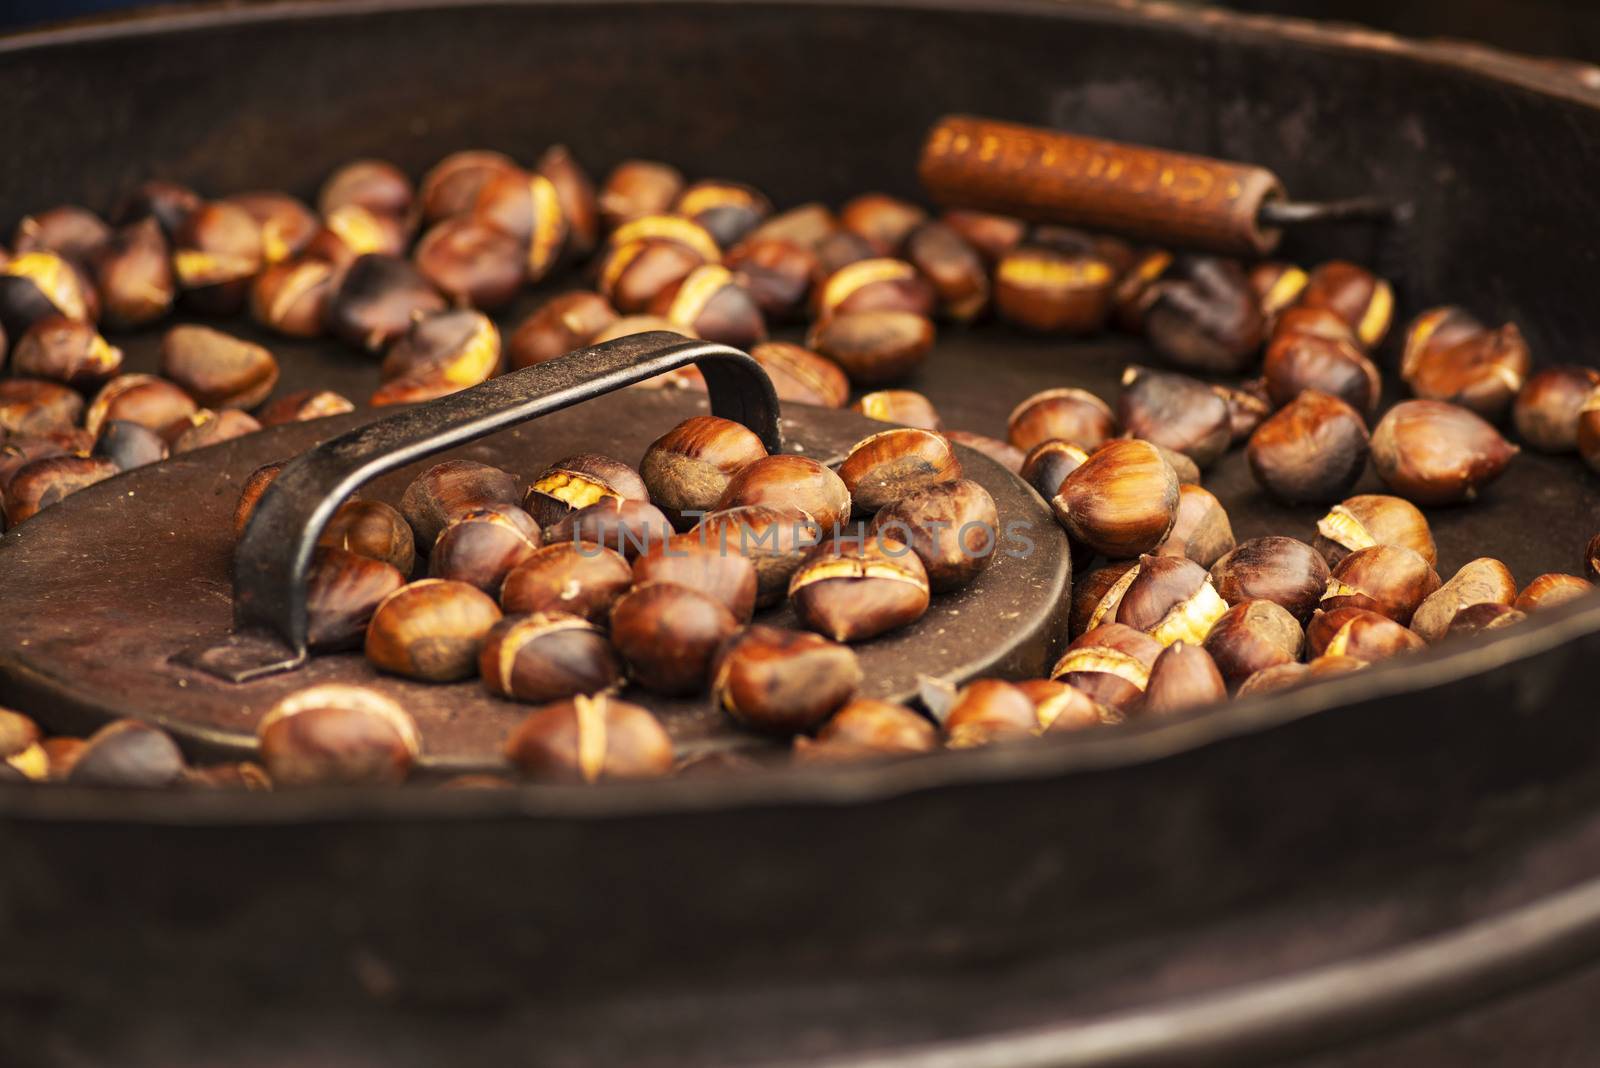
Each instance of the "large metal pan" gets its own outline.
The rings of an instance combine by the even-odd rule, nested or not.
[[[1591,943],[1596,920],[1587,906],[1521,914],[1423,960],[1413,985],[1281,983],[1286,975],[1388,951],[1596,876],[1589,812],[1600,743],[1591,676],[1600,645],[1600,603],[1560,609],[1487,645],[1457,647],[1156,728],[894,765],[587,790],[112,797],[63,789],[0,794],[2,1042],[22,1064],[44,1052],[124,1065],[308,1057],[407,1064],[509,1060],[643,1064],[770,1060],[984,1037],[952,1063],[1045,1063],[1304,1050],[1446,1010],[1569,967]],[[1306,199],[1368,193],[1413,202],[1416,218],[1397,261],[1407,309],[1450,300],[1521,323],[1541,361],[1595,361],[1596,314],[1588,283],[1600,225],[1592,176],[1600,99],[1567,74],[1492,55],[1172,8],[1011,0],[1000,4],[350,3],[207,9],[14,37],[0,46],[0,199],[14,214],[69,198],[102,206],[139,178],[165,174],[216,192],[275,185],[307,193],[337,161],[370,152],[417,171],[448,150],[476,144],[524,156],[562,139],[597,169],[633,154],[756,182],[781,202],[841,198],[872,186],[913,195],[912,162],[927,124],[949,110],[987,114],[1269,165]],[[1600,515],[1600,490],[1571,463],[1521,457],[1484,507],[1437,515],[1443,567],[1492,549],[1525,578],[1572,562]],[[1011,404],[1034,388],[1078,380],[1102,389],[1140,347],[1116,338],[1069,347],[988,331],[946,337],[921,381],[954,426],[995,433]],[[284,349],[291,385],[327,381],[361,396],[371,370],[343,352]],[[1238,458],[1214,476],[1244,537],[1312,520],[1250,499]],[[1276,996],[1199,1020],[1149,1007],[1254,981]],[[1376,255],[1370,233],[1297,234],[1296,256]],[[1090,1018],[1135,1012],[1134,1029],[1085,1029]],[[1050,1024],[1023,1045],[1010,1032]]]

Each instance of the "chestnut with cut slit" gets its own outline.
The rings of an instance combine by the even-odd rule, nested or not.
[[[852,697],[864,677],[856,655],[849,647],[815,634],[756,624],[729,638],[717,652],[711,671],[712,700],[740,724],[767,733],[790,735],[814,729]]]
[[[526,777],[561,782],[589,784],[604,780],[632,780],[664,777],[675,768],[672,740],[655,716],[645,708],[604,694],[592,696],[581,695],[534,710],[508,737],[504,746],[507,759]]]
[[[788,593],[801,624],[843,642],[864,641],[914,622],[926,612],[930,602],[930,585],[924,566],[910,547],[882,535],[835,538],[816,546],[790,578]]]
[[[486,633],[478,658],[478,672],[488,692],[517,701],[542,704],[580,695],[593,695],[621,687],[623,666],[601,629],[582,617],[557,613],[504,617]]]

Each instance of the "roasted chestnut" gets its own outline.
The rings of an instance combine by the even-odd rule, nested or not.
[[[14,527],[46,508],[81,490],[120,473],[116,464],[108,459],[92,456],[64,455],[34,460],[23,465],[10,476],[4,491],[4,508],[7,527]]]
[[[1222,556],[1233,549],[1236,543],[1228,515],[1218,499],[1200,486],[1184,484],[1179,486],[1179,502],[1175,521],[1167,536],[1152,553],[1157,556],[1184,557],[1208,569]]]
[[[683,176],[677,169],[665,163],[638,159],[622,161],[609,175],[598,196],[598,205],[604,227],[614,229],[636,218],[667,212],[684,186]]]
[[[722,603],[709,595],[687,587],[658,582],[632,589],[613,605],[610,623],[612,641],[628,665],[633,681],[648,691],[670,696],[694,694],[704,689],[708,680],[708,669],[719,646],[739,628],[736,618]]]
[[[818,202],[809,202],[768,217],[746,236],[745,242],[772,240],[784,241],[812,251],[825,239],[839,230],[835,214],[825,205]]]
[[[767,332],[763,314],[753,295],[733,273],[720,264],[707,264],[696,268],[679,281],[664,287],[650,303],[650,311],[693,335],[737,347],[747,348],[766,339]]]
[[[405,584],[406,576],[390,564],[348,550],[320,546],[313,557],[306,580],[307,641],[311,648],[318,651],[361,647],[366,629],[379,604]]]
[[[1370,441],[1362,415],[1343,400],[1316,390],[1305,390],[1268,419],[1250,437],[1246,455],[1255,480],[1274,497],[1289,504],[1336,501],[1350,491],[1366,468]]]
[[[1419,605],[1441,587],[1439,576],[1417,552],[1397,545],[1378,545],[1351,553],[1332,569],[1326,589],[1319,602],[1319,608],[1327,613],[1349,606],[1377,612],[1407,626]]]
[[[592,783],[602,780],[630,780],[654,778],[670,774],[674,766],[673,744],[665,729],[647,709],[600,693],[594,696],[581,695],[537,709],[506,739],[506,758],[528,777],[576,783]]]
[[[256,416],[263,427],[268,427],[318,419],[354,411],[353,403],[340,394],[325,390],[299,390],[276,398],[257,411]]]
[[[1229,693],[1217,666],[1205,648],[1180,640],[1168,646],[1157,658],[1152,668],[1142,701],[1138,702],[1137,713],[1140,717],[1153,717],[1169,715],[1225,700]]]
[[[1437,590],[1422,601],[1412,617],[1409,627],[1426,641],[1437,641],[1452,630],[1454,620],[1465,607],[1478,604],[1511,605],[1517,596],[1517,585],[1507,566],[1497,559],[1484,557],[1469,562]]]
[[[12,236],[12,251],[18,255],[39,251],[52,252],[79,263],[88,262],[111,237],[110,227],[99,216],[85,208],[74,205],[61,205],[25,217],[19,221]]]
[[[0,325],[8,336],[15,338],[22,336],[33,322],[46,317],[59,317],[92,322],[96,317],[94,291],[75,266],[53,252],[30,252],[0,263]]]
[[[1082,465],[1088,458],[1089,453],[1077,445],[1061,439],[1047,439],[1032,447],[1025,456],[1019,473],[1047,502],[1054,497],[1067,475]]]
[[[701,180],[688,185],[678,195],[670,208],[673,212],[692,219],[707,229],[723,248],[730,248],[744,237],[772,212],[771,202],[757,190],[745,184],[720,180]]]
[[[1444,306],[1431,309],[1420,314],[1407,326],[1400,363],[1400,372],[1403,380],[1409,381],[1415,367],[1423,358],[1485,333],[1487,329],[1481,321],[1464,309],[1453,306]]]
[[[809,514],[799,508],[756,505],[718,511],[706,516],[692,534],[719,553],[736,553],[749,558],[757,571],[757,606],[771,605],[784,598],[791,577],[825,532]]]
[[[880,253],[868,241],[851,231],[839,229],[820,240],[812,249],[817,259],[812,281],[814,287],[820,286],[834,273],[852,263],[879,257]]]
[[[621,313],[634,314],[646,311],[663,291],[679,283],[699,266],[721,262],[721,250],[706,229],[686,218],[673,215],[646,215],[623,224],[610,236],[598,270],[598,289]]]
[[[1175,521],[1179,497],[1177,476],[1152,443],[1138,440],[1120,440],[1107,443],[1065,477],[1051,503],[1057,518],[1075,541],[1110,558],[1127,558],[1155,549],[1166,537]]]
[[[1236,690],[1249,678],[1272,667],[1298,661],[1304,642],[1304,632],[1299,622],[1282,606],[1268,600],[1248,600],[1236,604],[1215,621],[1203,644],[1230,690]]]
[[[1501,475],[1519,449],[1504,439],[1493,426],[1471,411],[1441,401],[1415,400],[1397,404],[1380,420],[1371,437],[1371,453],[1374,466],[1381,479],[1397,493],[1423,506],[1474,501],[1481,489]]]
[[[1240,697],[1279,692],[1315,681],[1319,678],[1346,673],[1366,667],[1368,662],[1351,656],[1321,656],[1309,663],[1280,664],[1263,670],[1245,680],[1238,689],[1236,696]]]
[[[477,655],[484,636],[502,615],[493,599],[468,583],[429,578],[408,584],[385,599],[376,610],[366,633],[365,657],[380,670],[427,682],[450,682],[471,677],[477,669]]]
[[[228,197],[227,202],[242,208],[254,218],[259,226],[263,264],[270,265],[296,257],[304,251],[320,229],[320,221],[310,208],[297,198],[278,191],[253,191]]]
[[[533,481],[522,504],[542,528],[552,526],[573,512],[607,499],[649,501],[648,489],[638,474],[624,463],[599,454],[585,453],[567,457],[551,465]]]
[[[1112,264],[1097,253],[1063,251],[1036,245],[1023,245],[1005,254],[996,266],[994,282],[994,305],[999,316],[1008,322],[1035,332],[1087,334],[1100,330],[1108,318],[1117,272]]]
[[[1118,399],[1117,419],[1126,433],[1187,455],[1204,469],[1221,456],[1232,440],[1232,421],[1226,402],[1204,383],[1184,375],[1150,370],[1130,365],[1121,378],[1123,389]]]
[[[479,673],[488,691],[513,700],[541,704],[579,695],[591,695],[620,688],[623,668],[601,629],[582,617],[556,613],[506,617],[487,631],[479,656]]]
[[[1546,573],[1535,578],[1521,592],[1512,603],[1512,607],[1521,612],[1528,613],[1557,606],[1586,595],[1593,591],[1594,587],[1588,580],[1572,575],[1560,573]]]
[[[900,389],[888,389],[867,393],[860,396],[851,408],[871,419],[934,431],[942,430],[942,422],[931,401],[924,395],[915,391]]]
[[[802,624],[842,642],[863,641],[914,622],[926,612],[930,599],[929,579],[920,560],[909,547],[884,535],[833,538],[815,547],[789,579],[789,597]]]
[[[337,269],[327,261],[310,257],[276,263],[262,271],[253,281],[250,294],[250,313],[256,322],[283,335],[294,337],[318,337],[324,330],[329,306],[339,280]]]
[[[249,414],[235,409],[215,410],[201,409],[179,423],[166,429],[165,434],[173,455],[210,447],[261,430],[260,424]]]
[[[446,524],[431,549],[429,557],[429,573],[431,577],[466,583],[495,597],[509,572],[524,562],[541,546],[541,533],[531,517],[515,505],[496,503],[458,514]]]
[[[1553,453],[1571,452],[1577,449],[1578,422],[1585,401],[1600,385],[1600,370],[1580,365],[1564,365],[1544,369],[1531,376],[1517,395],[1512,408],[1513,422],[1521,439],[1535,450]]]
[[[630,561],[663,544],[673,536],[673,528],[662,511],[646,501],[607,498],[571,513],[545,529],[546,540],[553,542],[584,542],[614,548]]]
[[[260,765],[246,760],[187,769],[180,780],[182,786],[193,789],[212,790],[240,790],[250,792],[265,792],[274,789],[269,773]]]
[[[1091,453],[1117,434],[1118,430],[1115,417],[1107,404],[1094,394],[1075,388],[1057,388],[1040,391],[1017,405],[1008,417],[1008,440],[1019,449],[1030,450],[1045,441],[1058,440],[1076,445]]]
[[[1045,679],[1030,679],[1017,683],[1017,688],[1023,691],[1034,704],[1035,717],[1041,732],[1060,733],[1080,731],[1123,722],[1125,717],[1122,712],[1105,706],[1081,690],[1057,680]]]
[[[1390,327],[1394,308],[1393,292],[1388,283],[1359,266],[1344,261],[1331,261],[1320,265],[1313,270],[1299,300],[1301,306],[1327,309],[1335,312],[1348,323],[1364,346],[1370,350],[1380,343]]]
[[[1446,637],[1461,637],[1475,635],[1485,631],[1500,629],[1526,620],[1526,614],[1508,605],[1485,602],[1464,606],[1454,616],[1446,633]]]
[[[147,219],[119,229],[91,260],[91,268],[102,299],[104,320],[108,325],[130,328],[157,321],[170,311],[176,296],[176,286],[167,239],[155,219]]]
[[[1319,307],[1294,306],[1284,310],[1277,318],[1272,335],[1274,341],[1294,335],[1305,335],[1327,340],[1348,343],[1364,354],[1368,351],[1347,322],[1333,311]]]
[[[1236,262],[1212,256],[1180,256],[1149,288],[1142,317],[1143,329],[1152,346],[1180,368],[1207,373],[1231,373],[1243,371],[1253,362],[1261,346],[1265,328],[1262,310],[1242,268]]]
[[[1278,406],[1286,405],[1305,390],[1316,390],[1338,397],[1366,416],[1376,411],[1381,389],[1380,375],[1374,364],[1350,342],[1303,333],[1284,333],[1280,331],[1268,346],[1263,368],[1263,384],[1272,403]]]
[[[17,342],[11,356],[12,372],[17,375],[60,382],[78,389],[93,389],[117,374],[123,363],[123,351],[111,345],[87,322],[51,316],[36,320]]]
[[[1292,307],[1302,294],[1309,281],[1309,276],[1303,269],[1293,264],[1280,261],[1265,261],[1253,267],[1248,275],[1249,283],[1257,298],[1261,315],[1268,326],[1275,326],[1280,315]]]
[[[611,607],[633,582],[633,573],[626,560],[616,551],[599,545],[567,541],[545,545],[530,555],[506,576],[499,591],[501,607],[508,614],[560,613],[579,616],[599,625],[608,624]]]
[[[261,498],[267,489],[289,461],[283,460],[263,465],[254,470],[245,480],[234,514],[233,522],[236,539],[242,537]]]
[[[1138,575],[1139,567],[1138,560],[1113,562],[1094,569],[1074,579],[1069,626],[1069,634],[1075,638],[1101,625],[1115,620],[1121,599],[1127,588]]]
[[[169,181],[154,179],[143,182],[122,199],[110,218],[114,225],[125,225],[149,219],[154,219],[169,238],[179,229],[187,216],[199,207],[202,202],[198,194],[188,187]]]
[[[1577,425],[1577,447],[1581,458],[1591,470],[1600,473],[1600,386],[1596,388],[1585,401],[1579,413]]]
[[[935,340],[935,329],[931,320],[916,313],[892,310],[875,310],[836,315],[817,324],[808,337],[807,346],[836,362],[854,383],[866,385],[880,384],[904,378],[923,363]]]
[[[554,359],[589,343],[592,338],[618,319],[617,313],[603,297],[593,292],[581,290],[554,296],[520,324],[512,334],[508,344],[508,353],[511,366],[518,369]]]
[[[947,712],[942,724],[949,748],[972,748],[1007,739],[1029,737],[1037,731],[1039,724],[1033,701],[1019,687],[999,679],[986,678],[974,680],[961,688]]]
[[[464,150],[451,153],[438,161],[423,177],[417,196],[423,220],[430,223],[471,212],[483,185],[489,180],[502,174],[515,174],[520,170],[513,160],[500,152],[488,150]]]
[[[1299,621],[1308,618],[1326,589],[1330,573],[1324,558],[1309,545],[1289,537],[1269,536],[1243,542],[1212,565],[1211,575],[1218,593],[1230,606],[1251,600],[1268,600],[1280,605]]]
[[[373,352],[381,351],[410,328],[416,318],[445,310],[448,305],[445,299],[410,261],[396,256],[375,253],[360,256],[349,266],[327,308],[327,326],[332,334],[347,344]]]
[[[264,265],[261,224],[243,207],[224,201],[205,203],[189,215],[173,238],[173,271],[188,306],[201,314],[233,315],[243,308],[251,279]]]
[[[1218,596],[1207,570],[1183,557],[1146,556],[1140,557],[1138,569],[1122,589],[1114,621],[1149,634],[1164,646],[1180,640],[1197,645],[1203,642],[1213,623],[1227,611],[1228,605]]]
[[[838,473],[850,495],[852,507],[863,512],[875,512],[916,491],[956,481],[963,475],[961,465],[949,440],[936,432],[912,428],[897,428],[873,434],[857,443],[838,467]]]
[[[520,248],[522,261],[520,275],[532,284],[543,280],[556,265],[563,251],[568,234],[568,224],[555,183],[543,175],[509,171],[490,177],[481,188],[472,215],[480,222],[511,237]]]
[[[920,225],[905,239],[904,256],[934,288],[939,314],[958,322],[971,322],[987,308],[990,292],[989,272],[982,256],[965,237],[943,222],[930,221]]]
[[[937,301],[937,295],[931,284],[911,263],[898,259],[881,257],[855,261],[833,272],[813,292],[813,311],[817,318],[825,319],[838,315],[875,311],[898,311],[931,317]]]
[[[397,510],[382,502],[356,499],[347,501],[341,505],[319,535],[317,542],[318,547],[338,548],[390,564],[403,574],[409,575],[415,562],[414,537],[411,527]]]
[[[740,423],[713,416],[696,416],[684,421],[650,445],[640,463],[640,473],[652,500],[682,529],[692,525],[716,506],[732,476],[768,454],[757,435]]]
[[[723,261],[747,290],[763,314],[771,320],[786,320],[796,318],[806,306],[806,299],[812,287],[812,280],[819,270],[816,255],[805,246],[781,239],[749,239],[730,249]]]
[[[517,293],[526,277],[526,259],[518,239],[478,215],[460,215],[438,221],[424,233],[413,253],[413,260],[421,275],[454,303],[482,309],[496,309],[509,302]]]
[[[347,205],[354,204],[376,214],[401,219],[409,218],[415,210],[415,192],[409,178],[395,166],[385,161],[373,159],[358,159],[342,165],[325,180],[319,192],[317,209],[325,217]]]
[[[852,503],[849,489],[838,474],[812,459],[792,454],[779,454],[757,460],[745,466],[732,476],[715,507],[719,511],[753,505],[798,509],[806,513],[825,531],[831,531],[845,523],[850,517]]]
[[[279,377],[278,364],[270,352],[263,347],[203,325],[178,325],[168,330],[162,340],[161,374],[179,385],[200,405],[207,408],[254,408],[269,396]]]
[[[940,221],[973,246],[989,264],[997,263],[1007,252],[1021,244],[1027,234],[1027,224],[1013,217],[973,210],[948,210],[940,217]]]
[[[852,649],[814,634],[756,624],[729,638],[716,653],[711,670],[713,700],[741,725],[769,733],[790,735],[814,729],[848,701],[862,681],[862,670]]]
[[[1399,497],[1373,494],[1351,497],[1332,508],[1317,524],[1318,533],[1313,543],[1331,566],[1338,564],[1349,553],[1381,544],[1401,545],[1416,552],[1432,566],[1437,565],[1437,550],[1427,519],[1415,505]]]
[[[565,251],[569,257],[586,257],[594,250],[599,234],[599,213],[596,194],[592,179],[566,145],[558,144],[549,146],[536,162],[535,170],[550,181],[555,189],[558,202],[567,225]]]
[[[118,719],[98,729],[86,741],[73,760],[65,780],[72,785],[123,788],[158,788],[173,785],[185,771],[183,755],[172,738],[158,728],[134,719]]]
[[[818,731],[815,744],[819,746],[844,747],[857,752],[878,755],[902,755],[931,751],[939,746],[938,730],[926,717],[903,705],[873,699],[857,698],[848,701],[834,713]],[[806,739],[797,738],[795,743],[798,750]]]
[[[1314,659],[1326,656],[1347,656],[1371,663],[1402,653],[1422,649],[1425,645],[1424,640],[1401,624],[1379,613],[1358,607],[1351,606],[1328,611],[1317,611],[1306,626],[1307,654]]]
[[[386,384],[378,392],[413,385],[428,390],[430,396],[441,396],[485,381],[498,372],[501,361],[500,335],[492,320],[479,312],[467,308],[419,316],[389,349],[380,370]]]
[[[119,421],[107,421],[102,427],[93,447],[92,455],[111,460],[120,471],[126,471],[167,459],[168,449],[160,435],[138,424]]]
[[[1264,381],[1256,379],[1237,386],[1214,384],[1210,387],[1227,405],[1230,423],[1231,443],[1236,444],[1247,439],[1266,419],[1272,412],[1271,402],[1266,392]]]
[[[905,495],[879,510],[868,529],[873,537],[892,539],[910,547],[923,564],[931,591],[946,592],[970,584],[992,561],[999,539],[999,517],[991,494],[978,483],[962,479],[923,488]]]
[[[1073,641],[1051,670],[1051,678],[1079,689],[1101,704],[1124,713],[1134,708],[1141,699],[1149,681],[1150,671],[1164,647],[1156,639],[1130,626],[1112,622],[1088,630]]]
[[[708,540],[699,532],[692,532],[658,542],[632,562],[633,584],[641,586],[654,582],[664,582],[695,589],[718,600],[741,622],[747,622],[753,614],[757,590],[756,570],[751,560],[735,550],[725,550]]]
[[[901,199],[881,193],[868,193],[857,196],[843,205],[839,213],[839,223],[845,230],[855,234],[869,243],[880,256],[894,254],[914,229],[925,221],[926,213],[922,208]]]
[[[37,724],[27,716],[0,707],[0,762],[29,780],[38,781],[48,778],[50,773],[49,756],[40,743],[41,733]]]
[[[434,465],[412,482],[402,496],[400,510],[414,532],[416,545],[424,551],[430,549],[447,523],[461,514],[498,503],[517,504],[521,496],[520,481],[507,471],[472,461],[454,460]]]
[[[346,204],[323,218],[323,227],[307,247],[304,257],[326,261],[340,272],[347,270],[356,259],[371,254],[397,257],[403,255],[408,239],[407,220],[375,213],[357,204]]]
[[[3,379],[0,383],[0,430],[17,435],[39,435],[70,431],[83,410],[83,398],[57,382],[46,382],[41,379]]]
[[[1498,329],[1484,331],[1448,346],[1437,344],[1427,347],[1403,368],[1402,376],[1417,397],[1458,404],[1490,420],[1500,420],[1519,393],[1533,365],[1527,344],[1516,324],[1507,324]]]
[[[288,787],[338,785],[390,785],[404,781],[418,758],[421,746],[415,722],[397,702],[373,690],[353,685],[327,684],[299,690],[279,701],[257,725],[258,753],[274,785]]]

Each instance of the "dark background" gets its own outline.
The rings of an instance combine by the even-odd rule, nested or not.
[[[1227,0],[1218,5],[1245,11],[1347,21],[1415,37],[1447,37],[1471,39],[1526,53],[1600,61],[1600,4],[1592,0]],[[0,31],[146,6],[137,0],[0,0]],[[182,7],[182,1],[163,6]]]

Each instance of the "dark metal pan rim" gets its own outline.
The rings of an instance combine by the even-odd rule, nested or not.
[[[1202,35],[1225,34],[1267,41],[1290,40],[1303,46],[1388,55],[1425,65],[1449,67],[1592,105],[1600,98],[1600,90],[1548,65],[1478,43],[1416,40],[1348,24],[1320,23],[1295,18],[1182,7],[1159,0],[986,0],[984,10],[1011,15],[1065,18],[1132,25],[1154,23]],[[269,0],[240,7],[232,0],[207,0],[178,9],[157,8],[125,14],[83,18],[65,25],[0,35],[0,56],[34,50],[197,29],[258,25],[293,19],[344,18],[403,11],[451,8],[631,6],[639,0],[345,0],[339,4],[318,0]],[[972,11],[972,0],[763,0],[747,5],[744,0],[650,0],[653,5],[711,6],[718,5],[945,11]]]
[[[243,823],[266,824],[406,819],[425,820],[473,820],[528,817],[586,819],[792,805],[847,806],[887,801],[904,795],[944,788],[1052,778],[1147,763],[1240,736],[1289,725],[1303,718],[1346,706],[1481,676],[1600,630],[1600,596],[1590,596],[1552,610],[1490,639],[1446,644],[1296,690],[1245,699],[1161,723],[1131,725],[1095,734],[1043,738],[1011,746],[932,754],[891,763],[829,767],[777,767],[755,774],[576,787],[532,783],[502,790],[324,789],[248,795],[171,791],[129,791],[113,810],[104,805],[104,790],[62,786],[43,789],[21,785],[0,790],[0,817],[51,820],[205,825]]]

